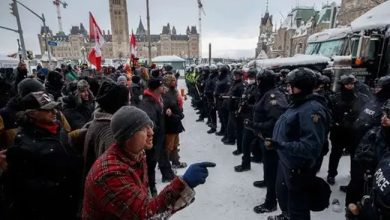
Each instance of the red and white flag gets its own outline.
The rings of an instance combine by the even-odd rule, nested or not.
[[[88,58],[89,62],[95,66],[98,72],[102,69],[101,59],[102,61],[102,54],[101,49],[105,42],[103,37],[102,32],[97,23],[91,12],[89,12],[89,16],[90,34],[89,36],[90,40],[94,40],[95,41],[95,45],[91,50],[89,53]]]
[[[134,64],[136,60],[137,54],[136,39],[136,38],[133,32],[132,32],[130,40],[130,48],[131,56],[130,58],[132,63]]]

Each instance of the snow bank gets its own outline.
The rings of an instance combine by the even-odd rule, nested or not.
[[[185,62],[185,60],[177,56],[173,56],[175,55],[171,56],[158,56],[152,59],[152,62]]]
[[[390,1],[387,1],[373,8],[364,14],[353,21],[351,23],[351,27],[354,32],[364,30],[378,28],[383,28],[389,25],[390,25]]]
[[[258,60],[251,61],[248,65],[250,67],[254,67],[269,68],[273,68],[285,66],[289,66],[308,65],[319,64],[323,63],[324,64],[328,64],[330,60],[330,58],[324,56],[318,55],[308,55],[298,54],[293,57],[281,58],[268,59]]]
[[[342,27],[344,28],[338,28],[328,29],[318,33],[316,33],[310,36],[307,41],[308,43],[319,42],[329,41],[334,40],[341,39],[347,37],[348,34],[352,33],[352,32],[351,28],[347,27]]]

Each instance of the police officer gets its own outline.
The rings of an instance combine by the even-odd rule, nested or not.
[[[217,78],[214,94],[214,96],[216,100],[216,104],[217,110],[221,125],[220,131],[216,132],[216,135],[221,136],[226,136],[227,127],[228,119],[228,113],[227,106],[223,105],[223,101],[222,96],[226,95],[231,85],[231,80],[229,77],[229,68],[225,65],[220,68],[219,73],[218,80]]]
[[[251,68],[248,73],[248,86],[246,87],[239,104],[238,115],[238,121],[252,120],[253,116],[253,107],[260,94],[257,86],[256,81],[257,70]],[[241,172],[250,170],[251,166],[251,149],[253,145],[256,141],[256,138],[252,130],[248,129],[250,128],[239,129],[241,125],[238,125],[238,131],[243,130],[242,135],[242,139],[241,148],[238,145],[238,149],[242,150],[243,155],[241,165],[235,166],[234,168],[236,172]],[[242,153],[237,151],[239,150],[233,152],[234,155],[239,155],[240,153]],[[238,137],[242,134],[238,132]]]
[[[227,135],[225,139],[221,141],[225,144],[230,145],[234,145],[236,140],[237,134],[237,118],[235,113],[238,109],[238,103],[243,93],[244,89],[244,85],[243,80],[242,78],[243,74],[241,69],[235,69],[233,72],[234,81],[227,94],[223,97],[227,103],[228,109],[229,110],[228,117]]]
[[[208,113],[209,122],[210,129],[206,132],[210,134],[216,132],[217,125],[216,110],[216,105],[214,97],[214,92],[218,75],[218,71],[217,66],[214,64],[210,66],[210,70],[211,72],[205,83],[204,95],[207,102],[208,108]]]
[[[279,157],[279,162],[277,182],[277,193],[282,213],[277,219],[303,220],[310,219],[310,209],[309,192],[308,188],[314,179],[316,171],[315,169],[317,161],[320,159],[322,148],[327,137],[326,135],[328,131],[330,116],[323,97],[312,92],[315,86],[315,76],[314,72],[306,68],[298,68],[287,75],[288,90],[291,95],[291,104],[284,114],[279,118],[274,127],[272,139],[266,139],[265,144],[266,149],[276,149]]]
[[[257,82],[259,87],[260,93],[265,94],[256,103],[254,107],[253,120],[244,120],[244,126],[252,130],[260,139],[259,143],[263,154],[263,163],[264,181],[256,181],[253,185],[266,185],[267,191],[265,202],[253,208],[256,213],[262,213],[275,211],[277,203],[276,200],[276,188],[275,190],[277,172],[278,158],[276,150],[266,150],[264,147],[264,137],[272,137],[272,132],[275,124],[279,117],[287,108],[288,104],[285,96],[276,86],[276,79],[277,75],[271,70],[266,69],[258,73],[257,78]]]
[[[382,114],[382,107],[386,100],[390,98],[390,76],[384,76],[379,79],[377,83],[375,88],[374,99],[370,99],[370,101],[365,104],[360,113],[358,119],[354,123],[354,127],[355,137],[350,153],[353,158],[356,149],[365,133],[372,128],[380,125]],[[362,193],[360,189],[363,181],[361,171],[360,173],[359,165],[356,164],[356,161],[352,160],[351,163],[351,178],[350,182],[346,188],[346,203],[347,204],[355,202],[360,199]],[[340,188],[341,190],[345,189],[340,187]]]
[[[342,75],[339,81],[340,88],[338,92],[330,98],[330,106],[332,114],[332,125],[330,131],[330,138],[332,145],[332,147],[329,159],[329,164],[327,182],[332,185],[335,184],[335,177],[337,174],[337,170],[338,164],[343,152],[344,147],[349,150],[355,136],[352,125],[357,118],[363,106],[368,100],[367,96],[355,90],[354,86],[356,81],[355,77],[352,75]]]

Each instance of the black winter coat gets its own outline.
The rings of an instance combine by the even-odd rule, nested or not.
[[[133,83],[132,83],[130,87],[131,100],[131,104],[134,106],[138,106],[140,103],[142,99],[143,89],[139,84]]]
[[[158,103],[156,101],[153,97],[146,92],[145,91],[144,96],[142,101],[138,107],[147,113],[147,114],[152,121],[153,121],[154,125],[153,132],[154,130],[153,143],[153,150],[159,151],[163,149],[165,137],[165,127],[164,123],[163,106],[162,106]]]
[[[164,131],[168,134],[175,134],[180,133],[184,131],[184,128],[181,121],[184,117],[184,115],[182,109],[180,109],[177,97],[178,93],[176,89],[174,88],[170,88],[168,92],[166,92],[163,96],[164,107],[165,123],[165,127],[166,131]],[[170,116],[166,115],[165,113],[167,109],[171,109],[172,115]]]
[[[253,116],[254,130],[260,132],[265,137],[272,137],[272,133],[276,122],[288,107],[288,103],[285,95],[278,89],[274,88],[265,93],[262,97],[254,106]]]
[[[61,142],[59,135],[54,135],[45,130],[28,123],[22,127],[21,131],[16,137],[14,145],[8,149],[7,153],[8,169],[5,175],[6,179],[6,191],[10,206],[9,208],[11,219],[75,219],[81,194],[81,179],[82,163],[80,159],[74,155],[70,148]]]
[[[235,112],[238,108],[239,101],[244,91],[244,85],[243,80],[236,80],[238,81],[234,81],[233,84],[229,90],[226,95],[231,97],[227,99],[228,104],[228,108],[230,112]]]
[[[63,105],[63,112],[72,130],[74,130],[82,128],[86,123],[90,121],[95,108],[93,102],[80,103],[80,101],[77,101],[77,97],[73,96],[67,96],[62,99]]]

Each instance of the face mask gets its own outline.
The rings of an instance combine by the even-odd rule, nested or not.
[[[247,82],[249,85],[253,84],[257,81],[254,79],[248,79]]]

